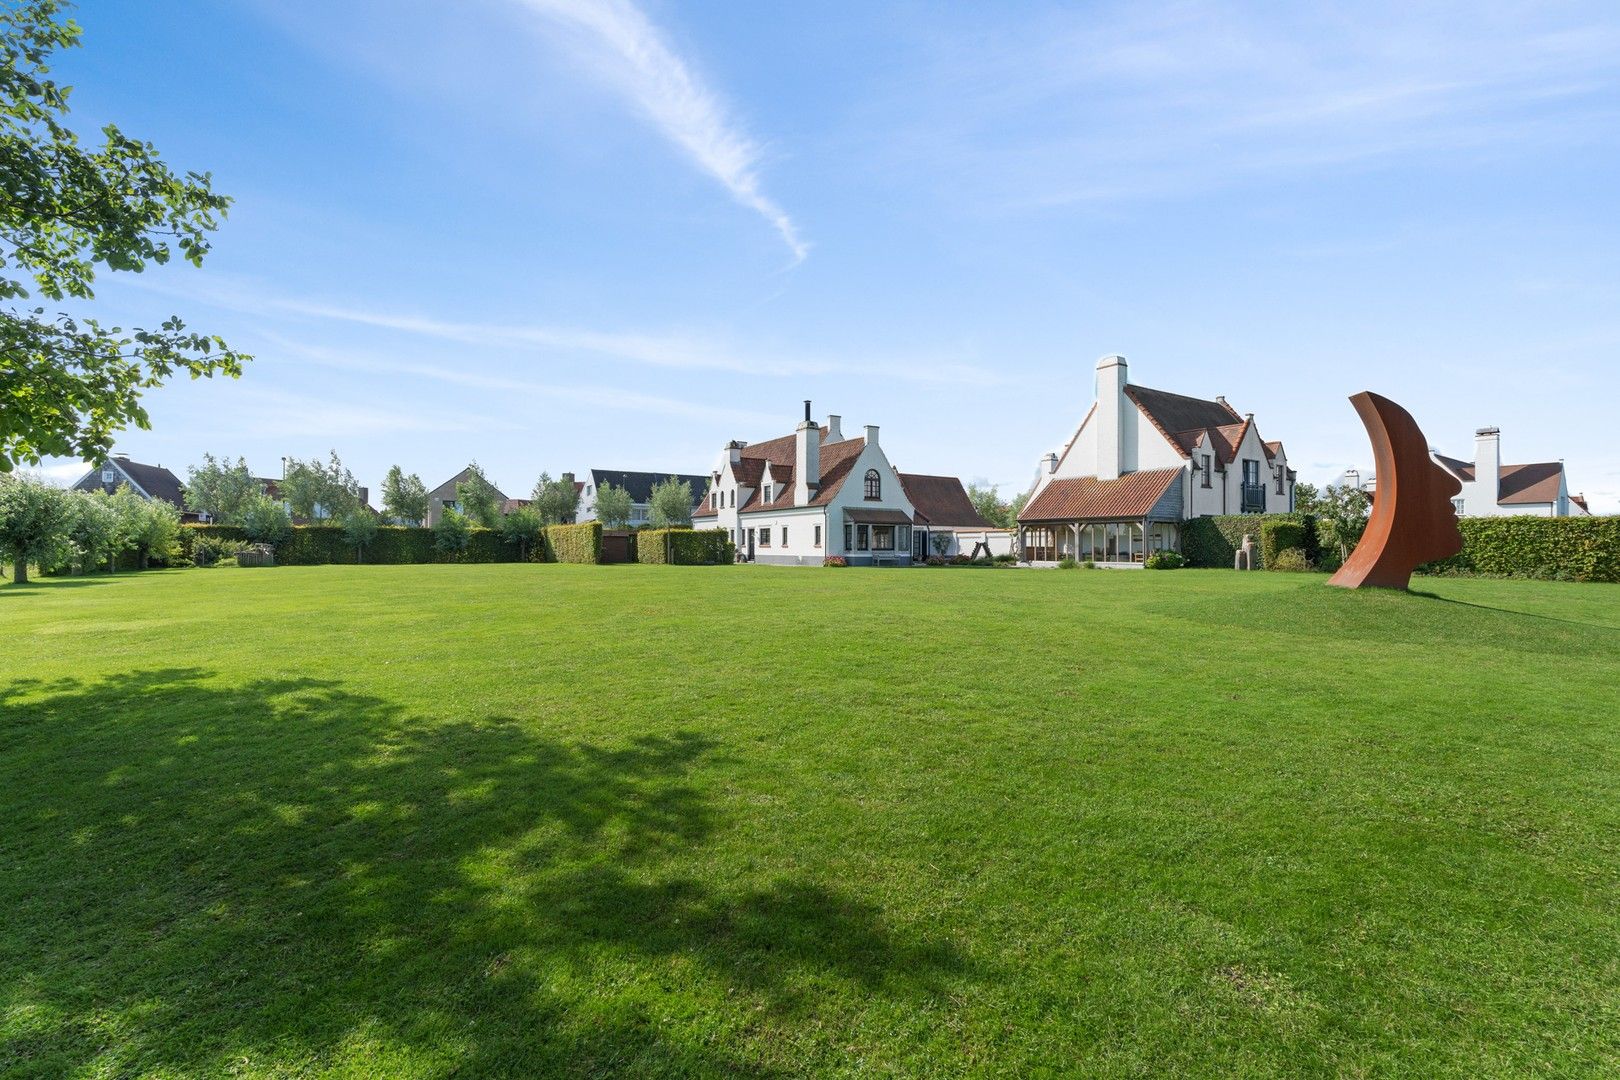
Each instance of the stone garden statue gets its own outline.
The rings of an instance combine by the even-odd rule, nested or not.
[[[1245,534],[1240,548],[1235,553],[1234,570],[1252,570],[1256,568],[1255,553],[1252,534]]]

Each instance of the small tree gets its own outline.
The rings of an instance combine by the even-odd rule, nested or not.
[[[500,525],[501,534],[504,540],[517,546],[522,561],[527,561],[533,546],[540,538],[544,525],[540,514],[531,507],[517,509],[505,516]]]
[[[1297,512],[1311,514],[1317,513],[1320,502],[1320,494],[1316,486],[1307,482],[1300,481],[1295,483],[1293,488],[1294,500],[1294,508]]]
[[[413,473],[407,476],[397,464],[389,469],[383,482],[382,493],[384,515],[395,523],[418,526],[426,519],[428,512],[428,492],[419,475]]]
[[[996,490],[993,486],[970,483],[966,489],[968,497],[981,517],[993,526],[1000,528],[1008,528],[1007,515],[1007,505],[1000,500]]]
[[[15,563],[15,583],[24,584],[28,582],[28,566],[31,562],[46,570],[59,566],[70,554],[70,533],[73,522],[73,510],[65,492],[31,477],[6,475],[0,477],[0,552],[11,557]]]
[[[457,484],[456,499],[460,513],[472,522],[486,528],[498,528],[500,523],[500,494],[489,481],[478,464],[473,462],[468,465],[468,477]]]
[[[357,563],[363,561],[363,552],[375,539],[380,528],[374,515],[366,509],[357,507],[350,510],[342,520],[341,527],[347,542],[356,548]]]
[[[617,529],[624,529],[629,521],[632,509],[632,500],[627,490],[622,487],[616,487],[609,483],[604,483],[597,491],[595,503],[595,515],[604,528]]]
[[[1359,541],[1367,523],[1371,500],[1367,493],[1359,488],[1346,485],[1328,485],[1313,503],[1313,512],[1317,515],[1319,537],[1336,546],[1341,562],[1346,559]]]
[[[185,498],[187,509],[204,514],[214,521],[226,524],[239,524],[241,507],[253,496],[262,493],[260,484],[252,475],[243,459],[239,457],[233,466],[226,458],[215,459],[213,455],[204,453],[202,466],[188,466]]]
[[[565,524],[572,521],[577,512],[579,501],[579,493],[575,486],[572,473],[565,473],[556,481],[543,471],[531,494],[531,502],[543,525]]]
[[[308,521],[343,520],[350,512],[360,508],[359,487],[353,475],[341,462],[334,449],[325,464],[315,457],[307,461],[289,458],[279,492],[293,515]]]
[[[136,528],[130,536],[130,545],[136,551],[139,569],[146,569],[154,558],[166,563],[180,553],[179,537],[180,517],[178,510],[166,501],[155,500],[142,500],[139,516],[135,520]]]
[[[458,555],[466,551],[470,537],[470,523],[467,517],[453,509],[446,508],[433,528],[435,548],[442,553],[449,555]]]
[[[115,559],[121,543],[119,514],[104,491],[98,489],[90,492],[73,492],[68,495],[72,519],[69,534],[69,539],[78,561],[80,572],[89,572],[100,567],[103,562]],[[128,490],[126,484],[120,491]]]
[[[694,502],[690,483],[671,476],[668,480],[661,482],[653,487],[650,498],[649,518],[653,528],[665,528],[691,525]]]
[[[247,538],[251,542],[268,544],[274,546],[281,543],[290,535],[292,526],[288,513],[282,504],[261,493],[257,493],[245,501],[239,510],[237,516]]]
[[[112,553],[114,557],[126,550],[134,549],[145,528],[147,500],[138,495],[126,484],[121,484],[110,499],[110,506],[115,515],[117,532]]]

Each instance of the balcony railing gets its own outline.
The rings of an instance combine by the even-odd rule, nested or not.
[[[1265,488],[1262,483],[1241,483],[1240,488],[1240,513],[1264,513],[1266,508],[1266,499]]]

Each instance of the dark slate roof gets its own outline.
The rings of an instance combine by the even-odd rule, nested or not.
[[[590,475],[597,492],[606,483],[627,490],[633,503],[649,504],[653,487],[673,477],[690,485],[695,506],[709,488],[709,478],[705,476],[659,472],[644,472],[592,469]]]
[[[185,509],[183,484],[171,471],[160,465],[147,465],[122,457],[109,458],[107,463],[124,474],[111,484],[101,483],[102,467],[97,465],[75,485],[75,489],[88,491],[102,489],[111,495],[128,478],[135,488],[152,498],[167,502],[181,510]]]
[[[1124,391],[1162,435],[1186,455],[1188,446],[1177,434],[1191,433],[1195,436],[1207,429],[1220,429],[1245,420],[1230,405],[1130,384],[1126,384]]]
[[[992,527],[976,510],[959,478],[955,477],[900,473],[900,479],[905,492],[915,511],[915,524],[945,527],[988,528]]]

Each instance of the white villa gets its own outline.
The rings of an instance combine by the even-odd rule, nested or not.
[[[902,475],[893,467],[879,443],[879,427],[869,424],[859,436],[844,437],[839,416],[831,414],[823,426],[811,419],[810,401],[805,401],[805,419],[792,434],[754,444],[733,440],[726,445],[708,481],[700,508],[694,514],[694,527],[725,528],[735,541],[740,556],[754,562],[790,565],[820,565],[827,556],[842,555],[853,565],[907,565],[928,553],[931,533],[951,532],[950,550],[973,550],[976,535],[994,531],[973,510],[957,478]]]
[[[1474,460],[1470,462],[1447,456],[1431,448],[1431,459],[1458,480],[1463,489],[1452,501],[1458,517],[1478,517],[1523,515],[1560,517],[1590,515],[1590,508],[1583,494],[1569,494],[1565,469],[1563,461],[1502,465],[1500,454],[1500,428],[1487,427],[1476,430]],[[1371,495],[1376,495],[1376,476],[1350,468],[1340,479],[1340,485],[1359,488]]]
[[[1096,366],[1096,400],[1067,444],[1043,458],[1029,499],[1019,516],[1019,548],[1025,561],[1047,565],[1066,557],[1110,566],[1137,567],[1156,550],[1180,550],[1180,523],[1200,516],[1247,513],[1280,513],[1292,510],[1295,473],[1289,468],[1281,442],[1264,442],[1252,414],[1240,414],[1222,397],[1206,400],[1131,384],[1124,357],[1104,356]]]
[[[1474,462],[1463,461],[1433,452],[1435,462],[1455,476],[1462,485],[1460,495],[1452,501],[1459,517],[1526,515],[1562,517],[1589,515],[1589,510],[1583,496],[1569,493],[1563,461],[1517,464],[1501,464],[1499,427],[1487,427],[1476,430]]]

